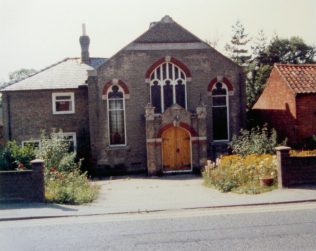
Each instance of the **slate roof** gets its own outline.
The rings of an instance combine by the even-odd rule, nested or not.
[[[275,64],[275,66],[278,71],[291,89],[297,94],[310,93],[316,93],[316,64],[304,64],[300,65],[296,64]]]
[[[204,42],[174,21],[172,19],[170,16],[165,16],[158,22],[151,23],[150,28],[132,43],[182,43],[197,42],[199,43]]]
[[[84,84],[87,79],[87,70],[93,70],[103,63],[107,60],[104,58],[90,58],[91,62],[89,65],[82,63],[80,58],[67,58],[63,60],[43,69],[28,77],[19,81],[7,83],[5,87],[0,91],[8,91],[31,90],[58,89],[68,89],[77,88],[81,85]]]

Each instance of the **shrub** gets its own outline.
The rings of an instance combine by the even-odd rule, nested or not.
[[[301,143],[293,145],[295,148],[299,148],[307,150],[311,150],[316,149],[316,135],[313,135],[311,136],[301,140]]]
[[[56,133],[52,133],[49,137],[43,134],[41,138],[41,147],[37,152],[37,157],[44,160],[45,168],[45,194],[47,201],[52,202],[70,204],[81,204],[90,202],[96,198],[98,190],[97,187],[90,184],[86,172],[81,173],[80,168],[82,160],[76,161],[76,153],[72,152],[69,152],[69,143],[57,135]]]
[[[71,171],[79,164],[75,162],[76,155],[74,152],[69,152],[70,143],[64,140],[56,133],[52,133],[49,137],[43,133],[41,137],[41,147],[36,154],[38,158],[43,159],[46,169],[55,168],[59,171]]]
[[[45,192],[46,200],[50,202],[60,203],[67,204],[81,204],[91,202],[96,198],[98,191],[97,186],[92,186],[89,182],[87,178],[86,173],[80,173],[80,170],[76,168],[72,171],[68,172],[61,172],[51,168],[50,172],[46,176]]]
[[[256,193],[260,192],[260,187],[259,185],[261,177],[267,177],[265,176],[273,177],[276,181],[277,175],[277,164],[275,155],[270,155],[266,154],[262,155],[253,154],[247,156],[233,155],[225,156],[219,160],[217,165],[208,167],[206,169],[203,173],[204,180],[206,185],[212,186],[223,192],[235,191],[249,193]]]
[[[250,131],[242,129],[238,137],[234,135],[231,144],[233,153],[243,155],[243,156],[251,154],[270,154],[274,153],[274,149],[277,145],[277,133],[273,128],[270,133],[266,125],[261,128],[257,127],[250,130]],[[282,142],[285,143],[287,142]]]
[[[13,170],[18,168],[22,169],[27,168],[31,168],[30,163],[31,160],[34,159],[35,155],[35,150],[32,146],[28,145],[23,147],[18,145],[15,141],[9,141],[9,143],[8,141],[2,150],[1,148],[0,155],[0,169],[3,170]]]
[[[312,150],[291,150],[290,153],[291,156],[301,157],[310,156],[316,156],[316,149]]]

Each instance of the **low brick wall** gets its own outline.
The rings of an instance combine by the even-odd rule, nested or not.
[[[298,185],[312,184],[316,184],[316,156],[296,157],[291,157],[289,153],[291,149],[290,147],[276,147],[277,154],[278,166],[278,180],[279,188],[288,187]]]
[[[45,197],[44,178],[44,168],[42,160],[34,160],[31,162],[32,170],[16,171],[0,171],[0,202],[17,201],[25,201],[40,202],[44,202]]]

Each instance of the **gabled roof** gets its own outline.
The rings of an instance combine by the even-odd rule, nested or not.
[[[198,42],[204,42],[184,28],[178,24],[169,16],[165,16],[158,22],[151,23],[150,28],[132,43],[191,43]]]
[[[275,67],[291,89],[297,94],[310,93],[316,93],[316,64],[300,64],[302,65],[294,64],[275,64]]]
[[[80,58],[67,58],[63,60],[43,69],[28,77],[18,81],[8,83],[1,91],[9,91],[32,90],[57,89],[68,89],[77,88],[81,85],[84,84],[88,77],[87,70],[93,70],[106,61],[106,58],[90,58],[90,65],[82,63]]]

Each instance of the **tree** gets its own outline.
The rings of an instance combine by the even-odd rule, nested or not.
[[[225,45],[225,49],[228,53],[229,57],[240,66],[244,66],[248,64],[249,60],[251,59],[251,55],[248,52],[247,46],[251,39],[248,38],[248,34],[245,33],[245,29],[243,25],[242,25],[240,21],[237,21],[235,25],[232,26],[233,35],[229,43]]]
[[[16,81],[21,80],[29,76],[34,74],[35,72],[36,74],[36,70],[35,69],[31,69],[23,68],[22,69],[15,71],[9,74],[9,77],[10,81],[14,81],[14,80]]]
[[[267,42],[268,44],[267,38],[263,30],[260,30],[257,35],[253,40],[253,45],[251,46],[252,52],[252,61],[257,65],[258,65],[262,64],[264,59],[266,56],[267,46]]]
[[[298,37],[292,37],[289,39],[282,39],[276,36],[271,40],[271,42],[267,48],[266,57],[262,57],[263,63],[271,65],[275,63],[289,63],[294,64],[315,63],[314,58],[316,54],[316,50],[315,47],[307,45],[302,38]]]
[[[262,92],[264,88],[266,82],[271,72],[272,68],[273,67],[267,64],[263,64],[257,65],[251,64],[248,69],[248,72],[246,80],[246,88],[247,106],[248,110],[252,108],[252,107],[255,103]]]
[[[256,101],[258,96],[262,91],[265,83],[270,74],[272,67],[269,65],[264,64],[264,60],[267,56],[266,57],[267,47],[267,38],[261,29],[258,34],[254,39],[251,47],[252,51],[252,58],[246,69],[246,87],[247,107],[249,110],[253,106]]]
[[[315,47],[305,44],[304,40],[298,37],[292,37],[289,39],[280,39],[277,35],[267,44],[267,40],[262,30],[255,39],[252,47],[252,59],[246,70],[247,74],[246,85],[247,105],[248,109],[251,109],[264,89],[264,86],[268,78],[275,63],[281,63],[285,64],[289,63],[293,64],[314,63],[314,58],[316,54]]]

